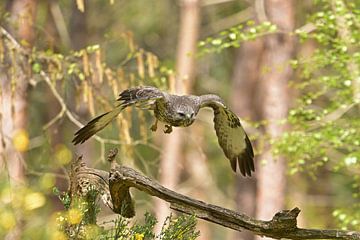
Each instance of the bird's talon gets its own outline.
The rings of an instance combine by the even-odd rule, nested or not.
[[[172,126],[170,125],[165,125],[166,129],[165,128],[164,133],[168,134],[172,132]]]
[[[151,126],[150,129],[151,131],[155,132],[157,129],[157,125],[155,124]]]
[[[150,130],[154,132],[157,130],[157,125],[158,121],[156,118],[155,121],[153,125],[151,126]]]

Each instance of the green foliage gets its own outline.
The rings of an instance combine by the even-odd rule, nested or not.
[[[62,204],[65,208],[67,211],[70,207],[71,203],[71,199],[68,193],[67,192],[63,192],[59,191],[57,187],[54,187],[53,190],[54,195],[56,195],[61,202]]]
[[[285,156],[288,162],[290,176],[300,172],[305,172],[315,179],[319,169],[329,169],[335,174],[346,176],[347,181],[353,181],[350,187],[353,193],[351,202],[359,202],[360,170],[360,122],[359,118],[360,108],[359,104],[360,78],[360,1],[326,0],[316,0],[305,26],[298,29],[291,33],[281,33],[292,35],[300,39],[300,43],[312,45],[314,49],[310,56],[300,56],[290,62],[298,78],[290,80],[290,86],[296,90],[297,94],[294,106],[289,112],[287,120],[291,128],[277,139],[271,139],[274,154]],[[256,25],[251,21],[246,24],[231,28],[217,35],[201,41],[198,46],[200,55],[214,52],[218,53],[227,48],[239,47],[243,41],[252,40],[267,34],[275,34],[279,31],[274,24],[267,22],[260,23]],[[360,229],[359,218],[359,209],[358,205],[352,208],[335,209],[333,215],[343,228]]]
[[[257,24],[253,21],[249,21],[245,24],[241,24],[224,31],[220,32],[217,36],[209,37],[202,41],[198,42],[198,54],[201,55],[208,53],[215,52],[219,53],[221,51],[227,48],[235,47],[239,47],[242,42],[254,40],[264,35],[276,32],[277,30],[277,26],[269,22],[264,22]]]
[[[301,94],[294,109],[289,112],[289,121],[297,131],[287,132],[278,143],[278,152],[285,153],[292,162],[302,166],[306,161],[306,166],[312,168],[314,164],[320,165],[317,160],[327,162],[331,151],[338,151],[340,158],[335,159],[336,170],[341,165],[348,166],[354,163],[356,167],[359,154],[359,144],[360,124],[358,120],[358,102],[354,95],[353,83],[360,80],[354,79],[352,71],[349,67],[352,63],[358,64],[360,55],[358,51],[360,44],[360,35],[358,30],[351,31],[351,46],[346,43],[339,33],[340,29],[335,20],[341,18],[347,19],[348,30],[352,30],[352,26],[359,18],[353,10],[344,8],[333,10],[329,3],[322,2],[322,10],[312,15],[309,19],[316,26],[316,30],[310,33],[296,32],[305,40],[315,40],[318,46],[310,57],[293,61],[292,64],[303,80],[298,83],[294,81],[293,86],[297,88]],[[310,159],[315,160],[313,164],[309,163]]]
[[[144,222],[142,225],[137,223],[131,226],[130,225],[128,220],[119,216],[114,222],[114,227],[106,231],[103,236],[99,236],[100,239],[116,239],[151,240],[149,239],[168,240],[178,239],[183,240],[191,240],[195,239],[199,236],[199,232],[196,229],[196,218],[193,216],[181,215],[175,218],[171,216],[167,217],[165,222],[160,233],[157,237],[153,231],[153,229],[157,221],[154,216],[146,212]]]
[[[200,235],[200,231],[196,231],[196,220],[195,216],[192,216],[182,215],[174,220],[172,216],[167,217],[164,224],[161,232],[158,239],[164,240],[181,239],[186,239],[190,240],[195,239]]]
[[[153,239],[155,238],[155,234],[153,233],[153,229],[155,225],[157,222],[156,218],[152,215],[148,213],[145,213],[144,225],[138,224],[134,225],[132,228],[134,233],[142,234],[145,240],[146,239]]]
[[[352,206],[352,211],[348,211],[350,210],[347,208],[338,209],[334,211],[333,210],[333,215],[338,221],[342,225],[342,229],[344,229],[344,230],[357,228],[357,230],[360,223],[360,204],[356,204]]]
[[[300,94],[295,107],[290,111],[288,119],[292,129],[275,142],[275,152],[286,156],[289,161],[291,175],[300,171],[306,171],[316,178],[316,169],[325,166],[335,173],[342,174],[351,178],[354,184],[352,183],[354,202],[359,201],[359,179],[358,175],[360,171],[360,140],[359,101],[358,96],[360,56],[360,12],[354,1],[337,1],[318,1],[317,11],[310,16],[308,21],[316,27],[314,31],[306,32],[301,29],[295,31],[303,43],[312,42],[316,47],[311,56],[307,57],[300,57],[290,63],[297,72],[300,80],[292,82],[292,86],[296,88]],[[359,207],[354,205],[354,208],[340,209],[334,211],[333,215],[339,222],[343,228],[360,229],[359,218]]]
[[[199,235],[199,231],[196,231],[196,218],[193,216],[181,215],[176,218],[170,215],[165,221],[161,231],[157,237],[153,231],[153,230],[157,221],[155,217],[148,213],[145,213],[144,218],[144,223],[137,223],[131,224],[129,219],[118,216],[115,220],[96,225],[96,219],[99,212],[99,206],[97,201],[96,201],[98,193],[94,190],[87,193],[86,197],[72,199],[70,208],[67,206],[69,202],[62,200],[65,198],[61,197],[60,199],[64,204],[65,210],[66,211],[58,213],[57,219],[58,227],[58,235],[72,239],[95,239],[118,240],[122,239],[141,240],[148,240],[152,239],[167,240],[179,239],[184,240],[195,240]],[[60,196],[67,196],[67,193],[59,193],[57,190],[56,195]],[[111,227],[102,228],[102,225],[111,225]]]

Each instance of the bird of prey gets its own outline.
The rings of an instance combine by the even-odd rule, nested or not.
[[[226,106],[224,102],[219,96],[212,94],[208,94],[199,96],[191,95],[185,95],[181,96],[167,93],[151,86],[142,86],[127,89],[121,92],[117,100],[118,104],[114,108],[114,109],[95,118],[82,128],[76,132],[72,142],[75,144],[83,143],[92,136],[105,127],[124,109],[129,106],[133,105],[153,111],[156,118],[155,122],[151,127],[151,131],[156,131],[158,121],[165,123],[165,128],[164,133],[171,133],[173,127],[188,127],[194,122],[197,114],[201,108],[206,107],[212,108],[214,112],[214,126],[218,139],[219,144],[223,150],[224,154],[230,161],[231,167],[235,173],[238,165],[242,175],[247,176],[251,176],[252,171],[255,171],[254,164],[254,155],[251,143],[247,135],[241,125],[239,118]]]

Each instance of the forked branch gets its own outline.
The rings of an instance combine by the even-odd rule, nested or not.
[[[111,151],[108,158],[111,163],[111,169],[109,173],[100,170],[89,168],[82,164],[76,172],[83,178],[87,176],[91,179],[97,179],[101,186],[104,187],[104,183],[109,182],[108,188],[111,195],[111,207],[113,211],[127,217],[133,217],[135,213],[134,203],[128,188],[133,187],[148,194],[159,198],[171,204],[170,207],[174,210],[188,214],[192,214],[199,218],[239,231],[248,230],[257,235],[270,237],[276,239],[286,238],[287,239],[344,239],[349,240],[354,239],[360,239],[360,233],[355,231],[333,230],[305,229],[297,227],[297,217],[301,210],[297,208],[290,210],[286,210],[276,213],[271,221],[256,220],[244,214],[197,200],[168,189],[146,176],[131,168],[119,165],[114,161],[117,151]]]

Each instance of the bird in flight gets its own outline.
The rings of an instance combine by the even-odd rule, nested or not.
[[[172,127],[189,127],[195,120],[197,114],[201,108],[206,107],[212,108],[214,112],[214,126],[218,139],[219,144],[223,150],[224,154],[230,161],[231,167],[235,173],[238,166],[243,176],[250,176],[255,169],[254,164],[254,155],[251,143],[240,122],[239,118],[226,106],[224,102],[219,96],[212,94],[208,94],[199,96],[191,95],[185,95],[181,96],[167,93],[151,86],[141,86],[127,89],[120,93],[117,104],[114,109],[101,115],[96,117],[75,133],[75,137],[72,141],[75,145],[84,142],[99,131],[105,127],[124,109],[129,106],[133,105],[140,108],[144,108],[153,111],[156,118],[155,122],[151,127],[151,131],[156,131],[157,127],[158,121],[165,123],[165,128],[164,133],[172,133]]]

